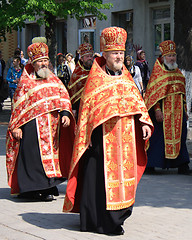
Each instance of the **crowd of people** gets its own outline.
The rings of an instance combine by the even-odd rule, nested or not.
[[[9,88],[12,105],[12,111],[7,133],[7,143],[6,158],[8,178],[8,183],[11,188],[11,194],[16,194],[20,198],[31,199],[41,201],[51,201],[59,194],[57,185],[68,179],[67,186],[63,207],[64,212],[80,213],[80,230],[107,234],[124,235],[123,223],[132,213],[135,201],[137,185],[144,173],[157,174],[157,168],[167,169],[172,168],[178,168],[178,174],[191,175],[189,164],[190,160],[186,145],[187,125],[188,120],[186,105],[185,80],[176,63],[176,44],[169,39],[160,44],[160,56],[156,61],[151,74],[144,50],[140,49],[137,53],[137,61],[130,55],[125,56],[125,45],[127,38],[127,32],[121,27],[108,27],[101,32],[100,44],[102,55],[94,53],[93,46],[89,43],[84,43],[79,46],[75,59],[71,53],[66,54],[57,53],[56,75],[50,69],[49,50],[45,40],[35,38],[27,50],[29,58],[28,62],[17,48],[14,55],[6,64],[1,59],[0,72],[1,85],[5,78],[9,84]],[[2,102],[4,98],[0,98]]]

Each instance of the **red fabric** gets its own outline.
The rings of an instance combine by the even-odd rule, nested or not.
[[[149,110],[153,108],[158,110],[159,101],[162,101],[162,111],[164,115],[163,128],[164,133],[165,153],[165,158],[173,159],[177,158],[180,152],[181,144],[181,139],[183,116],[183,107],[186,102],[186,98],[185,79],[183,75],[179,69],[171,70],[167,70],[161,62],[161,58],[156,60],[156,61],[148,83],[144,99],[147,109]],[[166,49],[169,49],[168,45]]]
[[[68,166],[71,159],[74,136],[75,122],[72,113],[71,105],[68,93],[66,89],[60,80],[51,72],[48,79],[36,79],[34,75],[34,70],[31,64],[27,64],[25,68],[21,77],[14,95],[13,102],[11,118],[9,124],[7,133],[6,146],[6,162],[8,177],[8,184],[12,189],[12,193],[18,193],[17,174],[16,167],[17,161],[17,157],[19,150],[20,141],[19,141],[13,137],[12,132],[15,129],[20,127],[30,121],[36,118],[38,119],[38,122],[44,126],[45,122],[41,122],[47,115],[47,113],[51,113],[51,119],[52,123],[58,123],[57,118],[59,119],[58,112],[65,110],[70,112],[71,123],[69,128],[64,129],[61,124],[60,157],[63,158],[58,159],[59,162],[57,164],[57,159],[53,160],[53,159],[49,161],[53,161],[51,164],[56,164],[57,170],[58,168],[56,177],[60,175],[64,177],[68,176],[68,169],[65,168],[65,161]],[[44,161],[43,163],[45,171],[49,168],[50,173],[47,173],[48,177],[54,177],[56,173],[52,173],[48,165],[46,168],[46,164],[50,164],[49,162]],[[57,131],[57,127],[53,125],[52,131]],[[45,135],[44,138],[46,137],[46,133],[41,133]],[[46,127],[47,131],[50,130]],[[41,126],[39,130],[42,130]],[[68,149],[65,147],[67,145]],[[41,152],[46,152],[45,150]],[[43,147],[43,145],[39,147]]]
[[[69,82],[68,86],[68,90],[70,97],[72,105],[73,104],[78,101],[81,97],[82,92],[88,76],[90,70],[86,70],[80,62],[81,61],[78,61]]]
[[[117,148],[117,137],[121,146],[121,141],[125,147],[122,161],[126,170],[132,165],[125,156],[132,152],[127,150],[128,143],[136,151],[137,159],[133,156],[133,160],[137,161],[135,169],[132,169],[132,174],[134,174],[134,189],[131,189],[133,195],[135,194],[136,186],[140,179],[144,171],[147,162],[144,147],[145,143],[142,138],[141,123],[148,124],[153,130],[153,126],[142,98],[130,74],[124,66],[123,70],[123,74],[119,76],[109,76],[101,69],[105,62],[104,58],[96,58],[94,62],[86,83],[81,99],[81,103],[79,111],[79,116],[77,125],[77,129],[72,160],[70,169],[66,195],[63,208],[63,211],[68,211],[79,212],[79,206],[81,187],[81,168],[83,163],[80,160],[83,154],[89,146],[92,132],[98,125],[109,123],[107,135],[112,133],[112,138],[106,139],[106,146],[111,140],[111,151]],[[113,153],[107,163],[105,157],[105,150],[104,153],[104,158],[105,166],[110,164],[116,168],[112,171],[116,177],[119,173],[116,169],[118,158],[119,157],[113,159]],[[123,124],[123,132],[116,124],[116,119],[120,121],[119,124],[126,122],[129,124],[134,119],[133,115],[140,124],[135,126],[135,129],[131,129],[130,125]],[[124,133],[130,129],[134,140],[136,131],[136,146],[131,142],[132,138],[130,137],[128,132],[125,136]],[[116,209],[126,208],[128,203],[126,201],[125,206],[123,203],[116,205]],[[114,122],[116,127],[109,129],[110,128]],[[126,187],[130,187],[126,184],[125,188],[128,195],[129,193]],[[115,194],[119,191],[114,186]],[[110,173],[109,167],[105,173]],[[110,151],[106,151],[107,158]],[[106,195],[109,194],[106,187]],[[127,170],[123,172],[127,175]],[[115,128],[115,132],[113,133],[113,128]],[[128,175],[126,179],[130,179]],[[133,204],[132,200],[129,204]],[[109,203],[109,207],[111,210],[111,206]]]

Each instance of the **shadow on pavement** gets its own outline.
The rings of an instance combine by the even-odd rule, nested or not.
[[[12,196],[10,194],[10,188],[0,188],[0,199],[12,200]]]
[[[19,203],[30,202],[37,202],[36,200],[26,199],[18,198],[17,195],[11,195],[11,190],[8,186],[8,188],[0,188],[0,199],[10,200],[10,201]],[[67,182],[63,182],[63,183],[57,186],[57,187],[59,191],[60,195],[59,197],[63,197],[63,199],[66,192],[66,190]]]
[[[135,206],[141,206],[162,207],[167,207],[179,209],[185,208],[192,209],[191,198],[192,200],[192,176],[179,175],[175,172],[167,171],[161,171],[159,175],[148,175],[144,174],[138,186],[136,196],[136,201]]]
[[[74,231],[79,231],[80,229],[80,225],[79,214],[63,213],[59,214],[45,213],[32,212],[30,213],[25,213],[18,215],[21,216],[23,220],[31,224],[41,228],[48,229],[62,229],[62,228]],[[37,220],[38,218],[38,222]]]

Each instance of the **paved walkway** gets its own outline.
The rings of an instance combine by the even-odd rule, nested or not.
[[[7,125],[0,124],[0,239],[3,240],[67,240],[76,239],[80,240],[89,239],[97,240],[104,239],[148,240],[188,240],[192,239],[191,235],[192,223],[192,176],[177,175],[176,169],[169,171],[164,171],[160,170],[161,175],[144,175],[138,186],[135,205],[132,216],[126,220],[124,225],[125,233],[123,236],[109,236],[92,233],[84,233],[79,231],[79,214],[66,214],[62,213],[62,206],[66,187],[66,183],[59,185],[60,196],[54,202],[30,202],[21,200],[16,197],[11,197],[9,188],[7,184],[7,179],[5,163],[5,143],[6,129]],[[191,142],[188,140],[188,147],[191,155],[192,151]]]

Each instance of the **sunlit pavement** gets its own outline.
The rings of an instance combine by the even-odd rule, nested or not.
[[[60,195],[54,202],[34,202],[24,201],[15,197],[10,196],[10,189],[7,184],[6,166],[5,159],[5,141],[7,125],[5,120],[2,125],[0,122],[0,240],[35,240],[42,239],[47,240],[96,239],[111,239],[142,240],[191,240],[192,218],[192,176],[178,175],[176,168],[170,171],[162,170],[157,171],[161,174],[155,175],[148,175],[144,174],[140,182],[137,190],[136,201],[132,216],[126,220],[124,226],[125,234],[122,236],[110,236],[93,233],[79,232],[79,214],[66,214],[62,212],[62,208],[66,187],[66,182],[59,186]],[[187,145],[191,156],[192,150],[191,143],[188,139]]]

